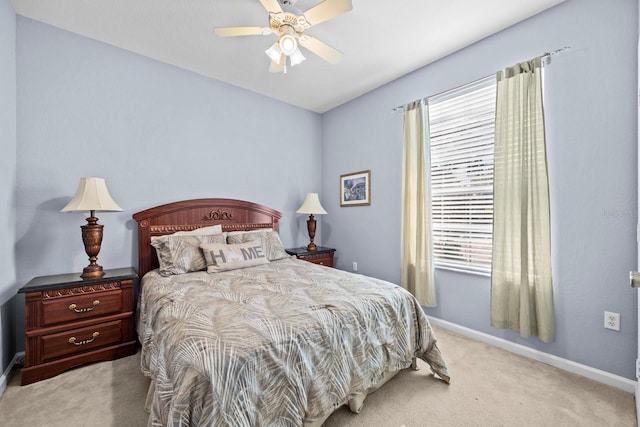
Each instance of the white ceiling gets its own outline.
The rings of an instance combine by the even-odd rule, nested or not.
[[[353,0],[353,10],[309,29],[307,33],[340,50],[344,55],[342,62],[333,66],[303,48],[307,60],[289,70],[288,74],[273,74],[268,71],[270,61],[264,52],[276,39],[276,35],[221,38],[212,33],[213,26],[268,26],[268,14],[258,0],[12,0],[18,14],[173,65],[315,112],[322,113],[414,70],[441,58],[557,4],[565,0],[406,0],[393,2],[380,0]],[[298,0],[296,7],[304,12],[321,1],[317,0]]]

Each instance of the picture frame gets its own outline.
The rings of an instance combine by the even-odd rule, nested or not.
[[[371,181],[370,170],[351,173],[340,175],[340,207],[359,206],[371,205]]]

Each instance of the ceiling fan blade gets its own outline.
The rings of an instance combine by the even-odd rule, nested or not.
[[[215,27],[214,31],[216,35],[224,37],[238,36],[259,35],[268,35],[274,31],[267,27]]]
[[[353,9],[352,0],[326,0],[322,2],[303,13],[305,20],[312,26],[316,25],[322,22],[326,21],[339,15],[350,11]]]
[[[343,56],[341,52],[319,40],[309,35],[303,34],[299,39],[299,43],[304,47],[327,61],[333,64],[339,63]]]
[[[273,13],[282,13],[283,11],[281,6],[278,0],[259,0],[260,2],[268,12]]]

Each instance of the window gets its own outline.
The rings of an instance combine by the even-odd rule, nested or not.
[[[491,268],[493,206],[493,153],[495,118],[496,88],[495,76],[490,76],[459,88],[428,98],[431,153],[432,209],[434,260],[436,267],[468,272],[490,274]]]

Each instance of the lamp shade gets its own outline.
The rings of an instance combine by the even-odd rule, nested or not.
[[[322,206],[319,200],[318,193],[308,193],[302,205],[295,213],[308,214],[327,214],[326,210]]]
[[[291,66],[294,66],[299,64],[305,60],[306,59],[298,47],[289,55]]]
[[[280,65],[281,57],[283,54],[278,42],[275,42],[270,48],[265,51],[265,52],[270,59]]]
[[[80,181],[77,191],[73,199],[61,210],[62,212],[75,211],[123,211],[111,197],[106,186],[104,178],[88,177],[82,177]]]

